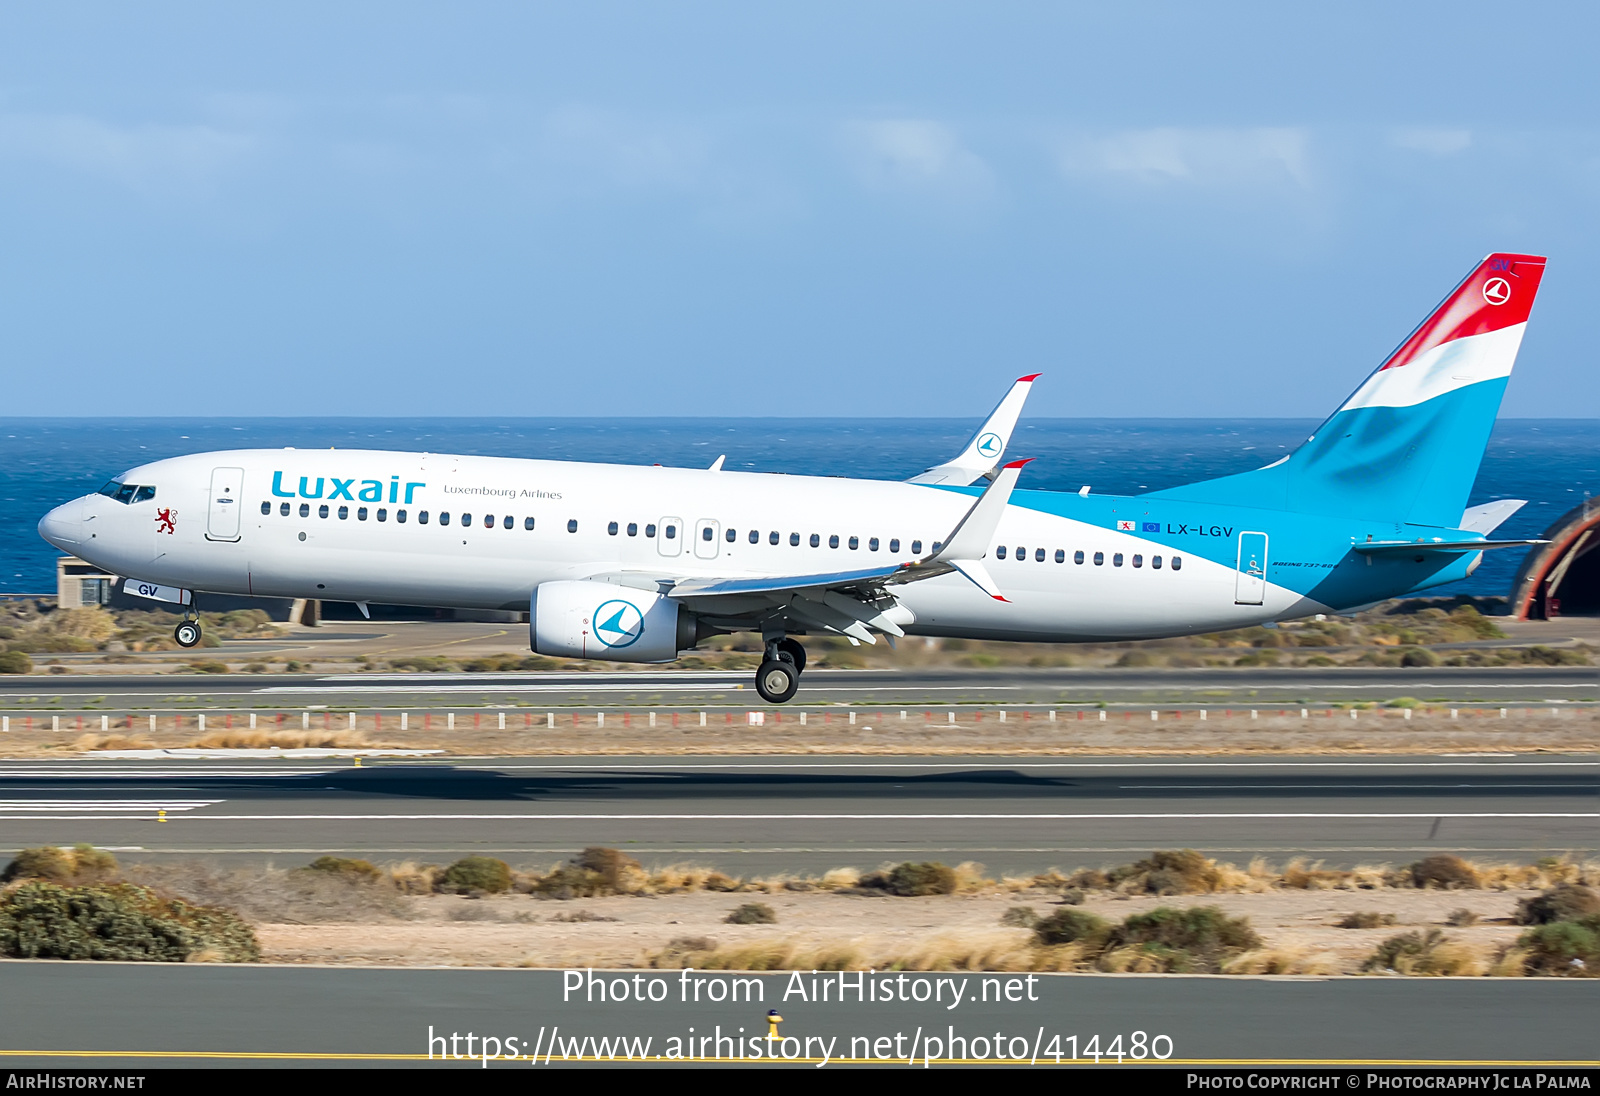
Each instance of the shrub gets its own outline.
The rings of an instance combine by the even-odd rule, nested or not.
[[[882,890],[897,896],[910,897],[953,894],[957,888],[957,877],[954,869],[940,862],[904,862],[895,866],[886,873],[881,871],[870,874],[861,880],[862,887]]]
[[[1109,882],[1118,889],[1128,892],[1167,895],[1210,893],[1220,888],[1222,878],[1215,862],[1192,849],[1155,851],[1150,857],[1132,864],[1114,869],[1109,876]]]
[[[233,912],[217,907],[194,906],[177,899],[163,899],[147,888],[130,885],[71,887],[43,881],[25,883],[0,899],[0,954],[18,958],[92,959],[178,962],[204,958],[230,962],[259,961],[260,951],[252,929]]]
[[[8,882],[19,879],[36,879],[62,883],[95,881],[103,879],[115,873],[118,865],[114,855],[86,844],[79,844],[70,849],[48,846],[22,849],[0,874],[0,882]]]
[[[1038,916],[1032,908],[1025,906],[1012,906],[1002,913],[999,924],[1006,927],[1015,927],[1032,929],[1038,924],[1039,920]]]
[[[1592,916],[1579,921],[1559,921],[1537,926],[1526,933],[1518,940],[1518,947],[1526,952],[1525,969],[1527,973],[1557,976],[1600,976],[1600,916]]]
[[[1560,883],[1536,897],[1520,900],[1514,919],[1515,923],[1525,925],[1541,925],[1564,921],[1575,921],[1591,915],[1600,914],[1600,895],[1589,887],[1568,883]]]
[[[33,665],[31,659],[22,651],[9,650],[0,653],[0,673],[9,674],[26,674],[32,671]]]
[[[1401,667],[1432,667],[1438,664],[1438,657],[1430,651],[1423,648],[1411,648],[1406,650],[1401,654],[1400,663]]]
[[[1457,856],[1449,854],[1435,854],[1413,864],[1410,869],[1414,884],[1420,888],[1437,887],[1443,889],[1475,888],[1480,885],[1481,877],[1473,865]]]
[[[1033,926],[1036,941],[1043,946],[1082,943],[1092,950],[1099,951],[1111,931],[1110,923],[1089,912],[1073,908],[1058,910],[1039,920]]]
[[[351,859],[329,856],[323,856],[309,864],[305,870],[322,872],[363,882],[375,882],[382,877],[382,873],[368,861],[363,859]]]
[[[1464,946],[1446,937],[1437,929],[1429,929],[1424,933],[1412,932],[1395,936],[1384,941],[1362,965],[1362,971],[1390,971],[1410,975],[1472,975],[1485,973],[1485,966],[1476,954]]]
[[[746,903],[737,907],[724,919],[725,923],[742,925],[761,924],[776,924],[778,919],[774,910],[769,906],[763,903]]]
[[[1338,927],[1348,929],[1369,929],[1396,924],[1396,916],[1391,913],[1381,913],[1374,911],[1363,911],[1349,914],[1338,922]]]
[[[1480,919],[1479,915],[1474,911],[1464,908],[1459,908],[1450,912],[1446,918],[1446,923],[1454,927],[1464,927],[1476,924]]]
[[[1106,949],[1134,948],[1164,965],[1156,969],[1220,972],[1224,963],[1238,954],[1261,947],[1262,941],[1250,926],[1248,919],[1228,917],[1220,907],[1205,906],[1184,909],[1164,907],[1131,916],[1111,932]]]
[[[442,879],[443,889],[463,893],[471,891],[480,891],[488,893],[503,893],[511,888],[511,872],[507,862],[491,857],[469,856],[456,861],[447,868]]]
[[[187,663],[188,667],[196,672],[210,674],[225,674],[229,672],[229,668],[225,663],[214,660],[200,660]]]
[[[648,881],[639,862],[616,849],[596,846],[589,847],[539,880],[532,888],[538,893],[557,898],[593,897],[621,893],[639,893]],[[706,889],[721,890],[737,889],[736,882],[724,887],[712,886],[709,876],[705,884]]]

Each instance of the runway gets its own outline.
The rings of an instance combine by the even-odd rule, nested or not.
[[[11,845],[92,843],[132,860],[188,856],[285,864],[327,853],[382,859],[419,858],[439,862],[474,851],[544,866],[590,844],[619,847],[648,864],[695,861],[739,873],[814,872],[907,859],[974,860],[1005,874],[1129,861],[1156,848],[1191,847],[1236,862],[1309,856],[1335,865],[1408,860],[1443,850],[1483,859],[1525,861],[1550,854],[1592,855],[1600,846],[1600,758],[1525,755],[1504,757],[1178,761],[1116,757],[1063,760],[1044,758],[636,758],[620,761],[572,758],[498,759],[492,762],[247,763],[7,762],[0,764],[0,817]]]
[[[9,1067],[100,1067],[138,1072],[161,1066],[421,1065],[479,1069],[561,1064],[566,1053],[590,1061],[752,1060],[751,1036],[765,1036],[767,1009],[782,1009],[781,1039],[772,1056],[815,1066],[853,1060],[887,1065],[946,1061],[1087,1064],[1111,1046],[1149,1066],[1338,1065],[1343,1069],[1446,1064],[1595,1064],[1593,1032],[1600,1010],[1591,985],[1564,979],[1145,977],[882,972],[870,977],[895,1000],[858,1000],[848,989],[824,1001],[797,994],[789,973],[644,971],[594,972],[602,980],[658,988],[658,1002],[586,1000],[582,971],[380,969],[34,962],[0,964],[11,997],[28,1003],[7,1019],[0,1062]],[[931,990],[960,983],[963,1003],[951,1009],[952,991],[933,1001]],[[476,1048],[490,1035],[499,1061]],[[743,979],[738,1000],[729,1000],[733,978]]]
[[[1428,668],[1328,668],[1316,669],[1112,669],[810,670],[789,710],[809,705],[1059,705],[1157,702],[1240,706],[1250,699],[1262,705],[1392,699],[1407,696],[1436,701],[1492,705],[1600,701],[1600,671],[1591,667]],[[297,675],[191,674],[0,676],[0,709],[12,711],[93,707],[97,710],[259,708],[321,705],[362,710],[423,707],[600,706],[761,707],[749,673],[645,670],[636,672],[457,673]]]

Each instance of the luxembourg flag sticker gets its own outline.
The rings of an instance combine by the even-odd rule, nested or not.
[[[1116,525],[1117,531],[1135,531],[1136,527],[1136,522],[1129,520],[1119,520]]]

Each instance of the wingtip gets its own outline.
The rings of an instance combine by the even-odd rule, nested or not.
[[[1035,373],[1035,374],[1019,377],[1016,383],[1032,382],[1042,375],[1041,373]]]
[[[1025,458],[1006,463],[1003,467],[1008,469],[1011,468],[1020,468],[1030,462],[1035,458]]]
[[[1009,603],[1009,599],[1008,599],[1001,595],[995,594],[990,596],[995,600],[1006,603]]]

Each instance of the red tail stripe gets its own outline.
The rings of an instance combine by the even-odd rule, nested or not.
[[[1486,258],[1394,353],[1381,368],[1388,369],[1404,366],[1433,348],[1464,337],[1492,332],[1527,321],[1547,260],[1539,256],[1497,253]]]

